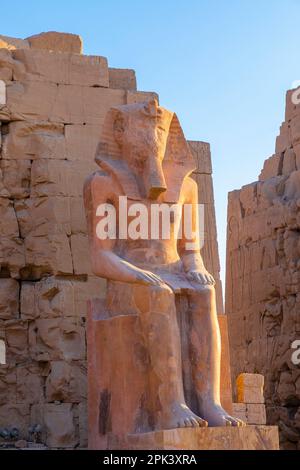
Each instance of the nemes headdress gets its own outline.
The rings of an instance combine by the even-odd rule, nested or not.
[[[183,179],[191,173],[195,168],[195,162],[183,132],[176,114],[169,111],[159,106],[156,98],[146,102],[112,107],[108,112],[105,119],[103,127],[101,140],[97,148],[95,159],[97,164],[105,170],[113,173],[118,177],[126,195],[130,198],[135,199],[141,199],[139,192],[134,181],[134,175],[128,175],[130,171],[122,155],[122,150],[115,138],[115,132],[116,128],[130,124],[130,121],[142,116],[146,116],[150,119],[156,119],[158,122],[162,115],[167,113],[169,117],[169,130],[164,159],[162,163],[165,178],[167,186],[167,190],[164,196],[164,201],[174,202],[178,201],[180,191]]]

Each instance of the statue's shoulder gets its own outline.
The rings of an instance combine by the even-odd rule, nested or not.
[[[186,195],[191,195],[191,196],[198,193],[198,186],[196,181],[190,176],[186,176],[183,181],[182,189]]]
[[[100,199],[108,197],[113,194],[118,194],[118,188],[116,184],[111,175],[102,170],[98,170],[91,174],[87,177],[84,183],[83,193],[85,200],[96,199]]]
[[[111,175],[106,172],[102,170],[97,170],[91,174],[85,179],[84,186],[84,191],[95,189],[99,187],[103,187],[107,185],[112,185],[113,183]]]

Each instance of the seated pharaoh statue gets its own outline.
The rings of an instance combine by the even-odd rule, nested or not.
[[[186,427],[221,426],[243,426],[242,421],[229,415],[220,404],[220,334],[216,309],[214,280],[205,267],[200,253],[198,187],[190,175],[196,166],[176,115],[161,107],[155,99],[147,102],[117,106],[109,110],[103,128],[102,140],[97,149],[96,161],[100,168],[85,181],[84,201],[87,218],[92,268],[95,275],[107,279],[107,296],[100,309],[103,322],[112,319],[123,321],[126,315],[133,316],[138,323],[142,347],[137,354],[141,362],[146,383],[145,390],[141,395],[140,416],[127,397],[120,398],[125,413],[127,399],[131,414],[136,413],[130,432],[143,432],[149,430],[163,430]],[[118,375],[125,381],[129,375],[140,374],[139,366],[125,370],[114,362],[110,367],[110,388]],[[135,330],[122,331],[122,327],[118,332],[118,341],[132,342],[136,351]],[[101,399],[100,408],[112,406],[111,390]],[[106,351],[98,364],[101,376],[101,361],[111,361]],[[133,395],[137,386],[134,380],[130,385]],[[115,407],[122,406],[115,400]]]

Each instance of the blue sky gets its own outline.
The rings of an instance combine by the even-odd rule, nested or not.
[[[176,111],[188,139],[210,141],[212,151],[219,244],[224,279],[226,240],[226,226],[227,192],[257,179],[264,160],[273,153],[279,126],[284,118],[284,103],[286,90],[291,87],[293,82],[300,79],[300,0],[159,0],[111,0],[59,1],[16,0],[11,4],[5,1],[1,8],[1,34],[24,38],[42,31],[53,30],[79,33],[84,40],[84,53],[107,56],[111,66],[136,69],[139,89],[158,91],[162,105]]]

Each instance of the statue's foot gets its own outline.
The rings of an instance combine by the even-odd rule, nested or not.
[[[208,421],[208,426],[212,427],[223,426],[245,426],[245,423],[241,420],[230,415],[219,405],[213,404],[205,407],[205,413],[203,413],[204,418]]]
[[[167,414],[163,418],[162,423],[163,429],[169,429],[191,427],[207,427],[208,425],[207,421],[199,417],[188,408],[186,404],[177,402],[172,404],[171,409],[169,409]]]

